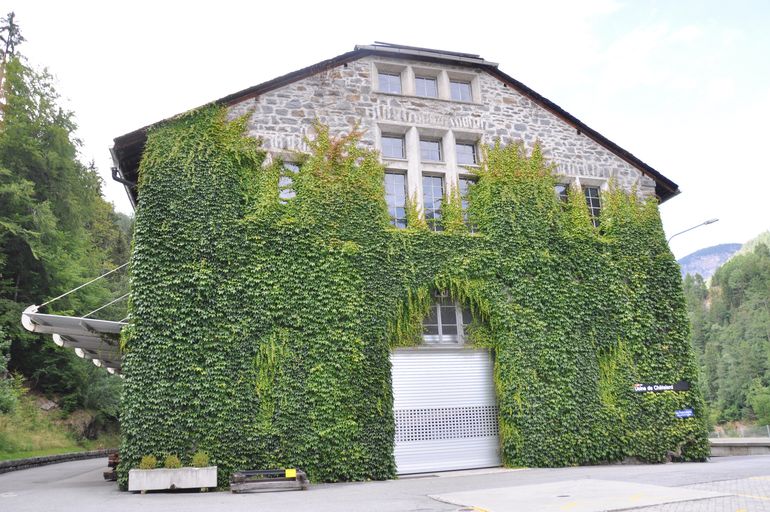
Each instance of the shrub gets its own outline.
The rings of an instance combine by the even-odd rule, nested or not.
[[[142,457],[139,465],[139,469],[153,469],[157,468],[157,460],[155,456],[151,455],[147,455]]]
[[[173,469],[180,468],[182,465],[179,457],[175,455],[168,455],[164,461],[164,468]]]
[[[0,413],[5,414],[10,414],[15,411],[21,397],[26,392],[22,386],[22,377],[20,374],[16,374],[2,378],[2,372],[0,372]]]
[[[201,451],[197,451],[192,457],[191,463],[193,467],[205,467],[209,466],[210,459],[208,453]]]

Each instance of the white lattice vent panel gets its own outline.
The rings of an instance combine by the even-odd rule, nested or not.
[[[477,406],[395,410],[396,433],[395,442],[403,442],[448,439],[456,439],[498,436],[497,406]]]

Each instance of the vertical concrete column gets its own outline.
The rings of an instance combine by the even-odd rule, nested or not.
[[[444,156],[444,161],[446,165],[445,176],[445,185],[447,194],[457,188],[459,175],[456,152],[455,148],[456,142],[453,131],[449,129],[442,138],[442,149]]]
[[[450,82],[448,74],[446,70],[442,70],[439,74],[437,78],[438,97],[444,99],[451,99]]]
[[[415,83],[415,77],[414,72],[411,66],[407,66],[403,71],[401,75],[402,81],[402,91],[404,95],[409,95],[413,96],[416,94]]]
[[[419,133],[416,127],[412,127],[407,130],[405,137],[405,141],[407,161],[407,192],[410,198],[416,201],[416,206],[421,212],[423,208],[423,200],[422,183]]]

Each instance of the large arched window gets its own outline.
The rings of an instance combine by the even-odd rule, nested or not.
[[[436,294],[428,316],[423,321],[423,339],[426,344],[461,345],[465,343],[467,336],[467,330],[472,318],[470,311],[462,307],[450,297],[448,293],[444,292]]]

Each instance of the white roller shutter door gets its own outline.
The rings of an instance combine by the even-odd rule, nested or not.
[[[491,356],[487,350],[445,348],[426,349],[399,349],[391,353],[395,422],[396,420],[395,453],[397,473],[402,474],[500,466],[497,413]]]

